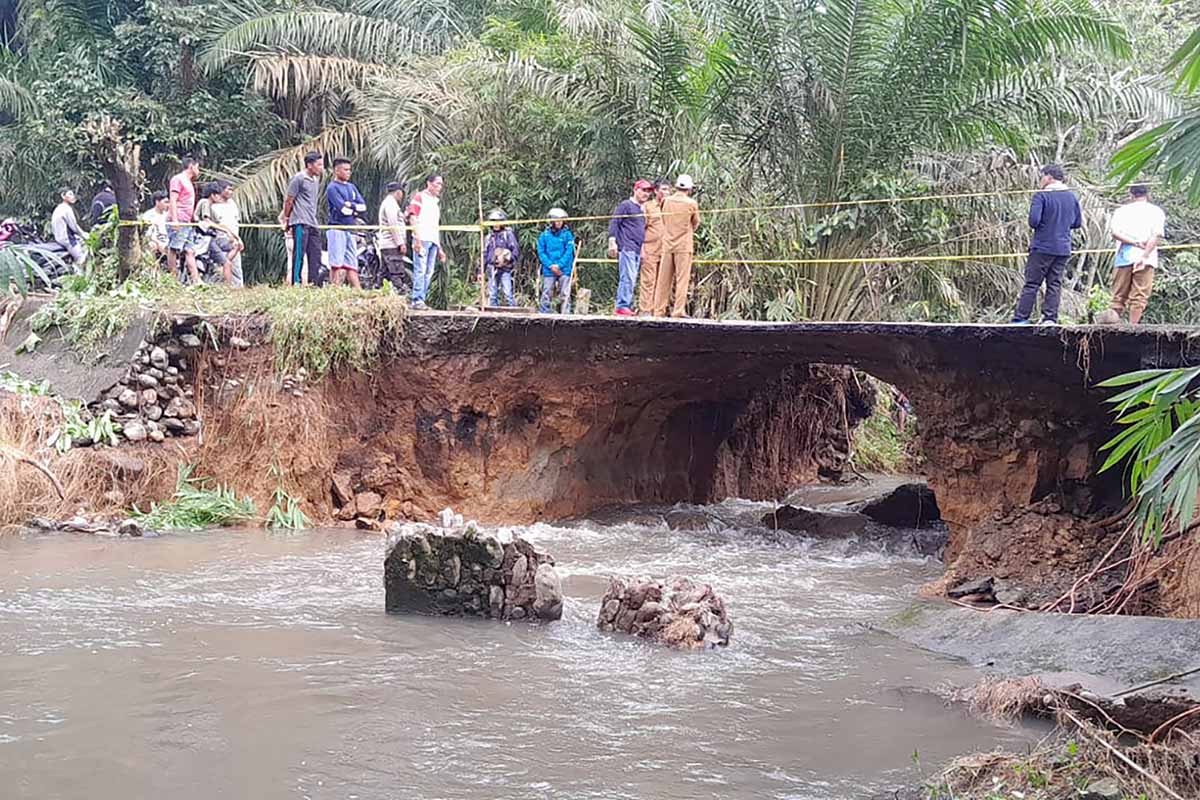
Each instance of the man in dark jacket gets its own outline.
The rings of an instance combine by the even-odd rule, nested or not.
[[[487,268],[488,292],[488,304],[493,307],[498,305],[499,296],[502,291],[507,307],[516,307],[513,292],[512,272],[520,257],[520,250],[516,235],[503,224],[507,218],[503,210],[497,208],[489,212],[487,220],[492,224],[492,228],[486,239],[484,251],[484,263]]]
[[[1033,196],[1028,223],[1033,230],[1028,258],[1025,269],[1025,281],[1012,322],[1016,324],[1029,324],[1039,289],[1044,281],[1046,288],[1042,308],[1042,325],[1058,324],[1062,276],[1071,253],[1071,231],[1082,226],[1081,208],[1077,197],[1065,184],[1065,172],[1057,165],[1047,165],[1041,169],[1040,190]]]
[[[109,216],[116,203],[115,195],[110,185],[106,183],[93,198],[90,211],[91,223],[93,227],[109,221]]]

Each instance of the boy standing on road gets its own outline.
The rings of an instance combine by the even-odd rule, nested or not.
[[[352,168],[350,160],[345,158],[335,158],[333,165],[333,178],[326,190],[329,224],[335,226],[352,226],[360,223],[359,217],[366,212],[366,203],[358,189],[350,180]],[[361,288],[358,272],[357,248],[353,232],[349,230],[331,229],[326,232],[328,260],[333,284],[340,285],[348,281],[355,288]]]
[[[1025,269],[1025,282],[1012,321],[1016,324],[1028,324],[1040,289],[1044,281],[1046,288],[1043,302],[1041,325],[1058,325],[1062,277],[1071,253],[1071,231],[1082,226],[1081,208],[1076,196],[1065,184],[1065,172],[1057,165],[1046,165],[1041,170],[1040,189],[1033,197],[1028,221],[1033,233]]]
[[[1152,291],[1154,273],[1159,263],[1158,248],[1161,239],[1165,234],[1165,212],[1159,207],[1149,202],[1149,190],[1143,184],[1130,187],[1131,200],[1114,212],[1110,226],[1113,237],[1118,243],[1111,289],[1112,294],[1111,309],[1119,317],[1128,306],[1130,324],[1139,324]]]
[[[194,182],[200,172],[200,165],[198,160],[192,157],[184,157],[182,171],[171,178],[169,185],[167,220],[168,224],[168,248],[167,261],[168,271],[175,276],[179,254],[183,254],[192,285],[199,285],[200,279],[195,258],[195,253],[198,237],[198,230],[192,225],[197,197]]]

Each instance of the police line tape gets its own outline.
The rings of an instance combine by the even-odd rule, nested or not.
[[[1017,252],[972,254],[941,254],[898,256],[875,256],[832,258],[789,258],[755,259],[732,258],[716,259],[692,259],[695,265],[795,266],[818,265],[892,264],[967,261],[1007,260],[1027,257],[1029,252]],[[391,226],[351,225],[318,225],[319,230],[375,231],[384,230]],[[1160,244],[1156,250],[1165,251],[1184,251],[1200,249],[1200,243]],[[446,231],[480,233],[482,227],[478,225],[449,225],[439,227],[439,231]],[[1115,253],[1115,247],[1074,250],[1071,255],[1100,255]],[[618,263],[618,259],[577,257],[574,263],[587,264],[605,264]],[[282,230],[277,224],[261,223],[239,224],[239,228]],[[130,221],[122,220],[117,223],[122,226],[147,226],[151,224],[143,220]],[[173,227],[203,227],[211,223],[168,223]]]
[[[1043,191],[1039,188],[1019,189],[888,197],[748,206],[705,208],[696,209],[700,215],[711,215],[744,212],[760,212],[884,205],[957,199],[1030,195]],[[477,232],[493,227],[496,223],[485,220],[476,223],[438,226],[438,231]],[[557,219],[562,222],[577,222],[600,221],[641,217],[643,214],[571,216]],[[352,225],[317,225],[318,230],[378,231],[388,226]],[[503,220],[503,226],[511,226],[548,223],[552,221],[549,217]],[[239,227],[257,229],[280,229],[279,224],[263,223],[245,223]],[[151,224],[141,220],[122,220],[118,223],[123,226]],[[1110,191],[1122,187],[1115,185],[1111,186],[1088,187],[1094,192]],[[678,212],[660,212],[661,216],[691,215],[692,210]],[[183,225],[198,226],[202,223],[168,223],[176,226]]]
[[[937,254],[922,256],[883,256],[832,258],[762,259],[693,259],[692,263],[696,265],[788,265],[846,265],[878,263],[883,264],[991,260],[1004,260],[1028,257],[1029,251],[1022,252],[975,254]],[[1200,249],[1200,242],[1172,245],[1159,245],[1156,250],[1172,251]],[[1074,250],[1071,255],[1088,255],[1115,254],[1115,247]],[[618,263],[618,259],[606,258],[581,258],[576,258],[576,263]]]

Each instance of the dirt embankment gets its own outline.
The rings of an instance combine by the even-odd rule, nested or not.
[[[263,326],[233,319],[237,331],[260,334],[250,348],[228,348],[228,331],[196,363],[193,392],[203,431],[197,436],[123,449],[143,464],[95,467],[110,478],[89,482],[92,504],[154,500],[168,494],[177,462],[252,494],[264,509],[278,486],[298,498],[315,520],[424,519],[447,505],[483,521],[523,522],[580,514],[604,505],[637,502],[706,502],[730,496],[778,500],[793,486],[843,470],[854,425],[869,414],[872,394],[849,365],[901,387],[918,408],[922,462],[951,533],[946,560],[955,579],[988,575],[1051,593],[1095,568],[1112,532],[1088,528],[1122,502],[1116,474],[1096,478],[1097,448],[1112,432],[1095,380],[1164,358],[1188,359],[1186,337],[1066,331],[873,325],[768,326],[428,314],[408,320],[401,335],[380,345],[380,359],[370,371],[338,374],[310,382],[300,375],[280,376]],[[1153,574],[1157,609],[1174,614],[1197,613],[1196,553],[1179,551]],[[22,488],[39,480],[22,470]]]

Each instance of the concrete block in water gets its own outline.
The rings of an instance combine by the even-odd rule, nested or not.
[[[603,631],[628,633],[683,649],[709,649],[728,644],[734,630],[723,601],[708,584],[700,584],[683,577],[672,577],[660,580],[647,577],[627,578],[614,577],[601,601],[597,625]]]
[[[455,616],[474,615],[497,619],[557,620],[561,618],[563,605],[561,581],[554,567],[554,559],[522,538],[483,532],[473,521],[449,527],[439,527],[418,523],[395,524],[389,531],[384,564],[385,605],[388,613],[418,613]]]

